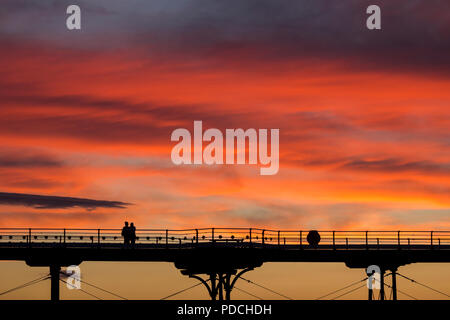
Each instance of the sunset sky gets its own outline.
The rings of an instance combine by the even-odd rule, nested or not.
[[[398,229],[413,230],[450,229],[450,2],[435,0],[346,1],[204,0],[137,1],[97,0],[56,1],[2,0],[0,7],[0,189],[0,227],[53,227],[120,228],[124,220],[134,221],[139,228],[230,227],[262,227],[296,229]],[[177,127],[193,131],[193,120],[202,120],[204,128],[280,129],[280,171],[274,176],[261,176],[256,165],[177,166],[172,164],[170,135]],[[89,204],[44,201],[38,205],[25,197],[17,202],[11,193],[103,200]],[[382,30],[371,31],[366,28],[366,7],[376,2],[382,9]],[[66,7],[77,3],[82,9],[82,30],[66,30]]]
[[[2,192],[77,197],[133,203],[125,209],[98,208],[94,210],[79,208],[38,209],[21,206],[1,206],[0,226],[119,226],[124,219],[132,219],[141,227],[232,226],[314,227],[321,228],[450,228],[450,124],[449,3],[442,1],[391,1],[383,5],[382,31],[368,31],[365,26],[367,1],[332,2],[328,1],[226,1],[169,1],[77,1],[82,9],[82,31],[68,31],[65,26],[66,1],[2,1],[0,17],[0,138],[0,187]],[[193,120],[202,120],[205,128],[280,128],[280,172],[274,176],[260,176],[256,166],[174,166],[170,158],[170,133],[177,128],[193,129]]]

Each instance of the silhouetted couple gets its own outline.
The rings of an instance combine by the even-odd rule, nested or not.
[[[124,239],[124,243],[125,247],[129,247],[130,245],[133,246],[135,245],[136,237],[136,229],[133,222],[129,225],[128,226],[128,222],[126,220],[124,227],[123,226],[122,231],[121,235],[122,235]]]

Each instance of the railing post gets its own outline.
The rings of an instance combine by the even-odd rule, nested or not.
[[[277,240],[278,243],[278,247],[280,244],[280,231],[279,230],[277,234],[277,238],[278,242]]]
[[[398,248],[400,251],[401,247],[401,242],[400,235],[400,231],[398,231],[398,237],[397,235],[398,241]]]
[[[334,230],[332,234],[333,236],[333,250],[335,250],[336,249],[335,244],[335,232]]]
[[[432,250],[433,248],[433,231],[431,231],[430,236],[430,246]]]
[[[63,238],[63,242],[65,245],[66,241],[66,230],[64,227]]]
[[[265,230],[263,228],[262,233],[262,242],[263,246],[265,243],[265,239],[264,238],[265,234]]]
[[[303,249],[302,244],[302,231],[300,231],[300,249]]]
[[[366,246],[367,251],[368,249],[368,231],[366,231],[365,234]]]
[[[168,247],[168,231],[166,228],[166,236],[165,234],[166,242],[166,247]]]
[[[212,229],[212,233],[211,231],[212,236],[211,238],[212,240],[213,245],[214,243],[214,235],[215,237],[214,232],[215,231],[213,227]]]
[[[29,228],[28,233],[28,240],[30,247],[31,245],[31,228]]]
[[[100,247],[100,229],[98,229],[98,236],[97,234],[98,240],[98,244]]]
[[[199,240],[198,242],[199,233],[197,228],[196,231],[196,244],[198,244]]]

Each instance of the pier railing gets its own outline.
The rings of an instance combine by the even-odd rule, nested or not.
[[[289,246],[308,247],[307,237],[309,230],[275,230],[255,228],[200,228],[196,229],[171,230],[167,229],[137,229],[136,234],[136,244],[156,244],[160,245],[191,244],[252,244],[262,246]],[[369,248],[416,247],[424,246],[437,247],[450,245],[450,231],[335,231],[319,230],[320,238],[319,247],[336,248],[348,248],[365,246]],[[124,243],[121,234],[121,229],[84,229],[34,228],[0,228],[0,245],[9,243],[48,244],[54,243],[69,244],[99,244],[103,245]]]

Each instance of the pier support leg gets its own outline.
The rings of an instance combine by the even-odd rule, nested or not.
[[[216,300],[217,296],[217,290],[216,279],[216,275],[217,274],[213,273],[211,275],[210,273],[211,290],[211,298],[214,302]]]
[[[385,296],[384,281],[384,277],[385,271],[386,270],[382,269],[380,275],[380,300],[385,300]]]
[[[392,272],[392,296],[393,300],[397,300],[397,288],[396,273],[397,269],[393,269]]]
[[[58,265],[50,265],[51,286],[51,300],[54,301],[59,301],[60,295],[60,285],[59,281],[60,277],[60,266]]]
[[[224,279],[222,274],[220,272],[218,275],[219,280],[218,281],[218,288],[219,300],[224,300],[223,292],[224,286]]]
[[[227,300],[231,300],[231,274],[227,273],[225,277],[225,282],[224,287],[226,295],[225,299]]]

